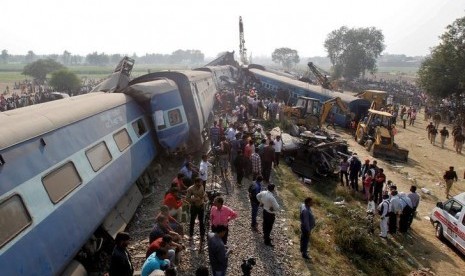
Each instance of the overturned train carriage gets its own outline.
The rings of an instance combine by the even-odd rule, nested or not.
[[[285,96],[285,101],[291,104],[296,104],[298,96],[317,98],[321,103],[339,96],[341,99],[355,117],[354,119],[357,121],[362,118],[367,112],[370,106],[370,102],[365,99],[361,99],[345,93],[336,92],[326,89],[324,89],[320,86],[314,85],[291,78],[282,74],[279,75],[274,72],[268,71],[263,67],[259,67],[255,65],[251,65],[248,70],[249,74],[260,81],[263,90],[269,91],[277,97],[280,96]],[[332,111],[335,115],[335,123],[346,128],[351,120],[351,118],[336,106],[333,106]]]
[[[134,183],[156,156],[157,152],[149,122],[140,106],[127,95],[112,93],[92,93],[0,113],[0,264],[2,275],[59,275],[82,248],[82,246],[91,240],[97,229],[102,229],[111,237],[124,228],[131,218],[141,200],[142,196]]]
[[[200,149],[206,138],[204,134],[208,123],[212,118],[212,113],[215,94],[217,90],[214,79],[211,73],[200,71],[189,71],[165,71],[148,74],[135,79],[130,82],[128,87],[123,92],[135,98],[152,117],[160,144],[166,149],[171,152],[182,150],[189,151],[194,151]]]

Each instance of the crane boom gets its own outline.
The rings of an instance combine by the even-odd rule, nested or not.
[[[241,15],[239,18],[239,32],[240,46],[239,44],[240,52],[240,59],[242,63],[242,64],[246,65],[248,64],[247,55],[247,49],[245,48],[244,29]]]
[[[327,76],[323,75],[312,62],[310,62],[307,64],[309,68],[315,76],[316,77],[318,82],[323,88],[327,89],[334,90],[334,88],[330,81],[328,80]]]

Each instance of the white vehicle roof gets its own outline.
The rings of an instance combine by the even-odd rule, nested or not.
[[[464,192],[462,193],[461,193],[453,197],[453,199],[454,199],[459,202],[463,205],[465,205],[465,192]]]

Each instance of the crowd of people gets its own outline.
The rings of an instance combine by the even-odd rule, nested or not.
[[[368,204],[367,211],[369,220],[373,222],[373,217],[377,212],[380,217],[380,237],[387,238],[387,233],[394,234],[398,231],[404,233],[408,231],[415,215],[416,210],[419,204],[420,196],[416,193],[417,187],[412,185],[409,193],[398,192],[397,187],[392,181],[388,180],[384,172],[384,169],[379,167],[376,160],[371,161],[367,159],[362,163],[355,152],[350,158],[344,158],[340,163],[340,183],[356,192],[360,190]],[[358,178],[361,177],[361,187],[359,187]],[[375,232],[372,228],[370,232]]]
[[[0,112],[27,106],[46,102],[59,99],[53,95],[54,89],[46,84],[39,84],[33,81],[26,80],[14,83],[13,89],[10,89],[8,85],[0,96]],[[101,80],[88,79],[83,79],[80,90],[76,93],[68,96],[83,94],[90,92],[94,86],[98,84]]]
[[[176,267],[181,261],[181,253],[187,246],[192,247],[195,240],[199,240],[198,250],[202,253],[206,242],[209,259],[209,268],[199,267],[197,275],[208,275],[209,269],[213,275],[225,275],[228,264],[228,257],[233,251],[228,246],[228,238],[230,225],[240,214],[227,205],[225,197],[218,195],[212,198],[213,192],[210,184],[213,170],[222,178],[231,178],[235,175],[235,185],[241,189],[245,178],[250,184],[247,188],[251,212],[250,230],[256,233],[262,232],[264,245],[274,247],[271,236],[274,223],[280,207],[274,193],[275,189],[272,179],[272,167],[279,168],[279,161],[284,144],[279,134],[272,138],[271,132],[265,132],[261,126],[252,122],[252,118],[275,120],[279,117],[279,105],[277,101],[257,98],[256,90],[252,89],[246,92],[233,94],[229,91],[222,92],[217,96],[218,109],[225,111],[228,106],[234,106],[227,115],[222,113],[209,130],[211,149],[210,154],[203,154],[198,166],[191,155],[186,156],[163,199],[160,210],[155,219],[156,223],[149,235],[149,242],[147,246],[146,259],[141,271],[142,275],[176,275]],[[307,249],[310,232],[316,223],[310,208],[311,204],[308,200],[302,206],[302,235],[301,250],[303,258],[310,259]],[[259,229],[257,218],[260,208],[263,215],[261,230]],[[121,256],[121,246],[116,243],[114,255]],[[130,263],[130,256],[123,262]],[[115,262],[121,262],[121,258],[115,258]],[[183,219],[187,225],[183,225]]]

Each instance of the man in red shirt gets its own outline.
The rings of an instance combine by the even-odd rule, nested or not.
[[[182,209],[182,205],[183,203],[181,199],[179,198],[178,193],[178,187],[171,187],[167,194],[165,195],[163,203],[164,205],[168,206],[169,210],[169,214],[175,218],[177,221],[181,217]]]

